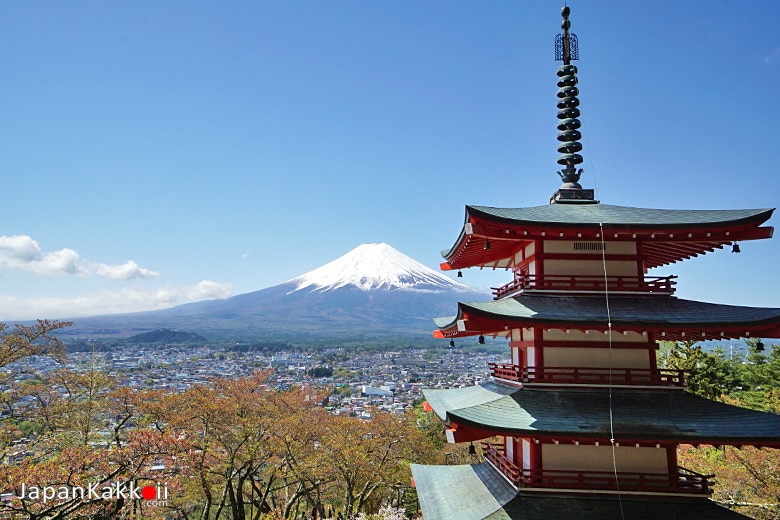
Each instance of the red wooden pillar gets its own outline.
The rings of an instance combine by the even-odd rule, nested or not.
[[[532,487],[536,487],[540,482],[542,467],[542,444],[535,439],[531,439],[530,442],[529,475],[529,480],[528,484]]]
[[[535,277],[535,284],[537,289],[544,288],[544,240],[534,240],[534,255]]]
[[[677,450],[677,445],[666,445],[667,455],[667,459],[668,473],[670,478],[670,482],[678,482],[678,473]]]
[[[544,328],[536,326],[533,329],[534,339],[533,343],[534,347],[534,373],[537,380],[544,380]]]

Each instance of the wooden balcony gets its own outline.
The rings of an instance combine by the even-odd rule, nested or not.
[[[521,487],[522,477],[522,470],[515,464],[506,458],[504,444],[482,443],[484,457],[517,488]]]
[[[686,372],[682,370],[658,369],[611,368],[553,367],[521,367],[511,364],[487,363],[492,377],[525,384],[598,385],[645,386],[663,386],[682,387],[686,386]]]
[[[703,475],[679,466],[674,473],[651,473],[596,471],[527,469],[520,468],[505,457],[503,445],[483,443],[485,458],[517,488],[533,488],[579,490],[585,491],[671,493],[706,495],[711,494],[712,479],[715,475]]]
[[[643,277],[611,276],[607,277],[599,276],[551,275],[540,276],[534,275],[517,275],[513,281],[503,286],[492,289],[495,300],[520,292],[569,292],[602,293],[607,289],[611,292],[622,292],[645,293],[664,295],[674,294],[677,276],[657,277]]]

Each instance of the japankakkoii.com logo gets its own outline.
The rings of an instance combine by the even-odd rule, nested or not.
[[[138,486],[134,482],[109,484],[101,483],[92,483],[85,486],[28,486],[24,483],[21,484],[21,490],[18,496],[19,499],[46,503],[56,501],[83,500],[115,500],[119,499],[130,500],[144,500],[149,506],[160,505],[165,505],[168,498],[168,491],[167,484]]]

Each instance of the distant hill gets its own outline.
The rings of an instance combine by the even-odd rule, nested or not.
[[[74,319],[74,326],[64,330],[63,339],[75,339],[137,336],[157,329],[190,330],[208,339],[239,340],[305,340],[309,342],[333,339],[361,339],[399,337],[431,341],[434,317],[454,315],[458,301],[483,301],[490,296],[459,283],[423,265],[386,244],[364,244],[328,264],[279,285],[225,299],[198,302],[158,311]]]
[[[140,344],[165,344],[188,343],[205,343],[206,339],[201,335],[194,333],[178,331],[174,331],[166,329],[160,329],[139,334],[127,338],[127,343]]]

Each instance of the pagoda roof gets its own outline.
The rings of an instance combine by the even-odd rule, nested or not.
[[[518,492],[495,470],[487,462],[473,465],[435,466],[412,464],[411,468],[420,504],[425,520],[620,520],[625,517],[634,520],[689,520],[693,518],[704,518],[710,520],[744,520],[750,518],[718,505],[707,498],[676,498],[664,496],[641,497],[635,496],[589,496],[565,495],[550,493],[541,494]]]
[[[445,270],[473,267],[511,268],[511,257],[524,241],[539,239],[588,240],[642,240],[645,266],[650,268],[668,264],[705,253],[739,240],[771,238],[773,227],[758,227],[770,218],[775,209],[703,210],[676,210],[640,208],[597,204],[551,204],[542,206],[519,208],[499,208],[484,206],[466,206],[465,223],[458,238],[452,247],[441,252],[446,261],[440,265]],[[485,248],[485,240],[490,241],[490,248]]]
[[[657,339],[680,340],[686,339],[697,340],[749,337],[780,337],[780,308],[763,308],[718,304],[681,299],[672,296],[640,295],[608,297],[609,315],[605,295],[557,295],[524,293],[490,302],[459,302],[457,316],[437,318],[434,321],[439,330],[433,334],[438,337],[452,337],[482,334],[502,334],[513,328],[537,326],[563,329],[606,330],[610,321],[613,331],[655,332],[661,336]]]
[[[613,439],[617,442],[659,442],[752,445],[780,447],[780,415],[751,410],[706,399],[678,390],[645,391],[601,388],[595,389],[549,389],[511,388],[494,383],[447,390],[426,389],[424,394],[431,408],[449,426],[464,426],[492,433],[540,438],[575,439]],[[613,420],[610,432],[610,415]]]
[[[641,208],[601,204],[550,204],[541,206],[520,208],[499,208],[484,206],[467,206],[467,213],[472,216],[479,216],[487,220],[539,226],[553,225],[566,227],[593,226],[598,227],[598,225],[656,229],[661,228],[717,227],[768,220],[774,209],[704,210],[684,210]]]

